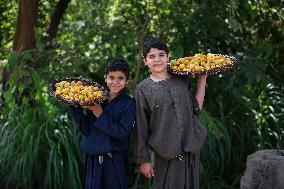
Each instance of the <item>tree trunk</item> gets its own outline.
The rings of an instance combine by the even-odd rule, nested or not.
[[[36,39],[35,30],[37,22],[37,20],[38,0],[20,0],[19,3],[19,12],[17,18],[16,32],[15,33],[13,47],[13,51],[20,52],[27,50],[33,49],[36,45]],[[6,67],[5,69],[4,67],[3,72],[2,87],[3,91],[5,91],[7,87],[7,81],[9,80],[9,76],[10,74]]]
[[[56,6],[56,7],[53,13],[51,18],[51,22],[49,26],[47,31],[47,35],[44,40],[45,40],[45,45],[46,43],[47,49],[48,49],[52,48],[54,44],[53,45],[53,40],[56,36],[60,22],[63,17],[64,13],[68,6],[71,0],[60,0]]]
[[[145,35],[145,31],[147,28],[149,21],[148,17],[146,17],[146,18],[138,34],[137,34],[139,50],[139,55],[135,74],[134,83],[133,82],[134,86],[138,83],[138,82],[140,78],[141,72],[141,67],[143,60],[143,56],[141,55],[143,42],[144,40]]]
[[[19,5],[19,13],[17,19],[16,31],[14,39],[13,50],[16,51],[21,52],[25,50],[33,49],[36,45],[36,40],[35,31],[37,20],[38,0],[20,0]]]
[[[38,0],[19,0],[19,13],[17,19],[16,32],[14,38],[13,51],[20,52],[27,50],[34,49],[36,45],[36,39],[35,30],[37,22]],[[53,39],[55,38],[58,30],[58,27],[66,9],[71,0],[60,0],[56,6],[55,10],[52,15],[50,24],[47,31],[47,36],[45,40],[47,48],[51,48]],[[2,88],[4,92],[7,87],[7,83],[10,74],[6,67],[3,70]],[[40,65],[32,65],[36,67]]]

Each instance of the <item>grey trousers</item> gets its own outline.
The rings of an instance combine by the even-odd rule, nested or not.
[[[199,162],[200,156],[199,152],[198,154],[185,153],[183,154],[182,155],[182,159],[177,157],[175,159],[167,160],[164,159],[155,154],[154,171],[155,175],[154,180],[155,178],[155,188],[158,189],[199,189]]]

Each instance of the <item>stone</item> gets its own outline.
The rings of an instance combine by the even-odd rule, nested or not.
[[[252,154],[247,157],[246,168],[245,172],[241,179],[240,189],[284,189],[284,150],[278,150],[268,149],[266,150],[261,150],[256,152]]]

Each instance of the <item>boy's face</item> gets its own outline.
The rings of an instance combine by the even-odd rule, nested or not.
[[[166,50],[160,50],[156,48],[151,48],[148,54],[147,55],[144,59],[144,64],[149,67],[150,71],[153,73],[163,73],[167,71],[167,64],[169,61],[169,57],[165,51]]]
[[[117,95],[125,86],[128,82],[127,78],[125,74],[126,73],[124,73],[120,71],[112,71],[107,73],[104,77],[110,92],[110,94],[115,95]]]

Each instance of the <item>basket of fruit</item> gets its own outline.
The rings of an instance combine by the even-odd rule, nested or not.
[[[237,59],[235,57],[226,55],[217,54],[213,54],[209,53],[210,54],[196,54],[193,56],[185,57],[174,60],[171,61],[168,66],[169,71],[175,74],[180,75],[191,75],[195,76],[204,75],[210,75],[219,73],[233,68],[233,66],[237,63]]]
[[[107,90],[104,89],[104,87],[95,82],[92,82],[86,79],[82,78],[76,78],[74,77],[72,78],[56,79],[49,84],[49,86],[51,93],[55,95],[55,97],[59,100],[67,103],[71,105],[80,106],[88,106],[101,103],[108,98],[108,94]]]

